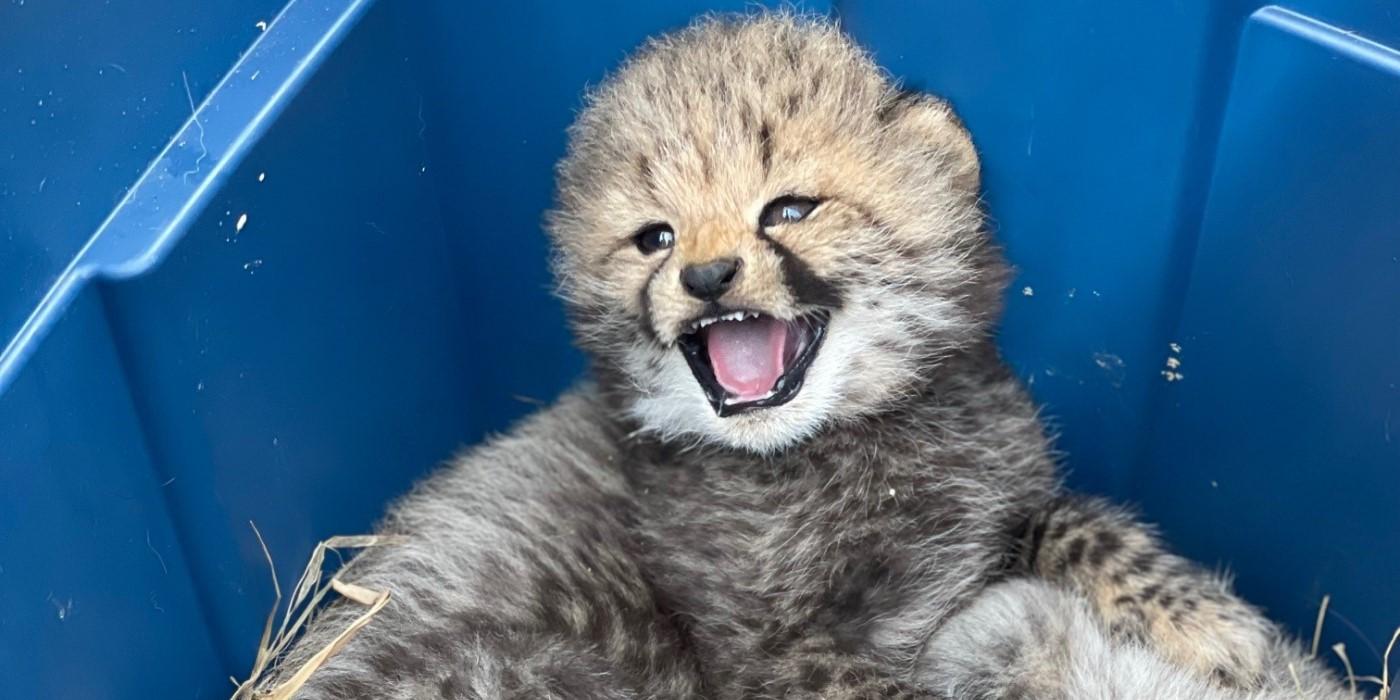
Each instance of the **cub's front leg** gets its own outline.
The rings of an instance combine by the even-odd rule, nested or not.
[[[1024,563],[1032,574],[1082,593],[1114,639],[1143,642],[1169,660],[1194,671],[1223,686],[1250,689],[1259,687],[1263,680],[1264,664],[1271,640],[1269,621],[1258,611],[1234,595],[1225,579],[1166,551],[1153,530],[1123,511],[1096,499],[1064,498],[1033,522],[1027,535]]]
[[[590,388],[572,392],[501,437],[471,451],[423,483],[391,509],[381,532],[404,536],[407,543],[368,550],[346,568],[347,581],[392,593],[389,603],[315,673],[297,695],[300,700],[374,700],[556,698],[689,700],[701,694],[697,671],[670,620],[660,609],[636,557],[626,522],[632,491],[615,465],[616,436]],[[364,609],[340,603],[327,608],[261,689],[277,688],[317,652],[329,646]]]

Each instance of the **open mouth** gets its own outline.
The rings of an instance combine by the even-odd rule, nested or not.
[[[824,337],[829,317],[825,311],[819,311],[787,322],[755,311],[737,310],[699,319],[690,323],[678,342],[681,351],[717,414],[722,417],[756,409],[783,405],[796,396]]]

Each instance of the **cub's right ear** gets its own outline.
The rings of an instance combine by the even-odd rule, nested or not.
[[[915,155],[937,159],[941,168],[946,168],[956,189],[976,196],[980,186],[980,163],[970,135],[948,102],[928,94],[906,90],[890,98],[880,109],[877,117],[886,125],[895,141],[916,150]]]

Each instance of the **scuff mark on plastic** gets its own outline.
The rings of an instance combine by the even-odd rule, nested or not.
[[[199,131],[199,144],[201,148],[201,154],[196,158],[193,169],[182,174],[182,181],[188,183],[188,176],[199,172],[201,164],[208,154],[208,150],[205,141],[205,129],[199,118],[186,72],[182,70],[182,78],[193,121]]]
[[[1093,356],[1093,361],[1108,377],[1111,385],[1115,388],[1121,388],[1126,375],[1126,364],[1122,357],[1112,353],[1102,352],[1096,352]]]
[[[151,541],[149,528],[146,531],[146,545],[156,558],[165,574],[169,574],[168,568],[163,558],[158,551],[153,545]]]
[[[74,604],[71,598],[67,599],[66,601],[62,602],[55,598],[51,591],[46,599],[55,609],[59,620],[64,621],[73,614]]]

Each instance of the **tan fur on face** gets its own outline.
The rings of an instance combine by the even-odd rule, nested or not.
[[[569,154],[560,165],[558,203],[549,227],[559,250],[556,269],[583,345],[604,366],[623,376],[629,406],[646,429],[665,434],[701,436],[752,449],[772,449],[799,438],[829,420],[858,416],[908,394],[946,352],[982,338],[996,313],[1004,269],[983,233],[976,197],[978,165],[970,140],[944,102],[901,92],[862,50],[824,20],[772,13],[749,19],[711,18],[649,44],[593,94],[572,130]],[[740,274],[720,304],[791,319],[817,310],[815,301],[800,298],[778,248],[783,247],[840,296],[825,344],[798,397],[786,405],[724,420],[716,418],[672,345],[706,306],[685,291],[679,278],[684,267],[730,257],[740,261]],[[821,199],[822,203],[806,220],[759,230],[760,214],[767,203],[786,194]],[[675,231],[675,247],[646,256],[631,241],[640,228],[663,222]]]

